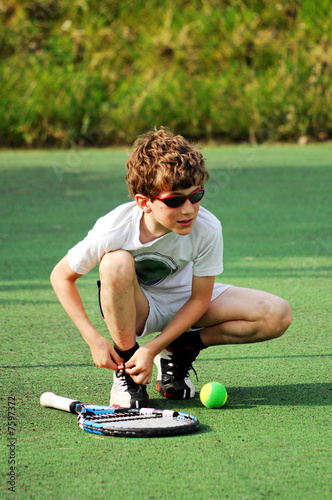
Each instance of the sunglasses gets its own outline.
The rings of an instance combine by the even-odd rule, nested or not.
[[[167,206],[171,208],[177,208],[181,206],[185,203],[188,198],[192,204],[198,203],[203,197],[205,192],[203,188],[198,188],[189,195],[174,194],[163,198],[156,196],[153,197],[153,198],[161,201]]]

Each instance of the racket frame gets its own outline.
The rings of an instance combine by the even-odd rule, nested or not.
[[[199,422],[197,418],[186,413],[169,410],[165,410],[150,408],[123,408],[97,405],[85,404],[77,400],[62,397],[50,392],[46,392],[41,395],[40,400],[40,404],[45,407],[49,407],[72,413],[78,415],[78,424],[80,428],[88,432],[108,436],[137,437],[157,437],[191,433],[199,429]],[[142,427],[131,427],[125,424],[131,418],[135,421],[137,420],[160,419],[160,421],[166,422],[166,426]],[[119,420],[123,421],[124,427],[111,427],[111,423]],[[167,420],[169,420],[169,426],[167,426]]]

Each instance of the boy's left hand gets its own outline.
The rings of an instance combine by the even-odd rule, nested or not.
[[[145,346],[143,346],[138,349],[130,359],[130,360],[125,363],[125,370],[132,378],[136,384],[145,385],[151,382],[153,364],[154,354]],[[123,364],[118,367],[123,369]]]

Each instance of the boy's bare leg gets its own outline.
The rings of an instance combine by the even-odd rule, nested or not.
[[[106,253],[100,264],[101,296],[101,304],[107,326],[115,347],[122,351],[128,350],[135,346],[136,342],[136,333],[140,334],[143,330],[144,326],[149,310],[148,302],[138,283],[135,271],[134,260],[132,256],[127,252],[123,250],[117,250],[117,251]]]
[[[206,327],[201,331],[201,338],[204,345],[208,346],[232,344],[253,343],[274,339],[282,335],[287,329],[291,323],[292,317],[290,306],[285,300],[269,293],[250,289],[235,287],[231,287],[224,292],[212,302],[209,309],[196,326],[202,326]]]
[[[283,334],[291,323],[291,309],[286,301],[268,293],[243,288],[231,287],[224,292],[211,303],[209,309],[195,326],[204,328],[195,332],[185,333],[154,359],[158,369],[157,390],[166,397],[175,399],[190,398],[195,395],[195,389],[187,374],[192,362],[204,347],[231,344],[250,343],[273,339]],[[185,367],[181,372],[180,367]]]
[[[136,333],[142,333],[149,310],[148,302],[137,281],[133,257],[123,249],[105,254],[100,264],[101,297],[101,305],[107,325],[117,353],[126,364],[138,348],[136,344]],[[148,405],[148,396],[145,385],[137,384],[125,370],[119,370],[113,373],[113,383],[110,396],[110,405],[115,406],[136,408]]]

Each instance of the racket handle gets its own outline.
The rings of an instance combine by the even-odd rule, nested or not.
[[[40,404],[45,407],[50,407],[69,412],[76,413],[75,409],[79,401],[70,399],[65,397],[59,396],[51,392],[46,392],[41,395],[40,400]]]

